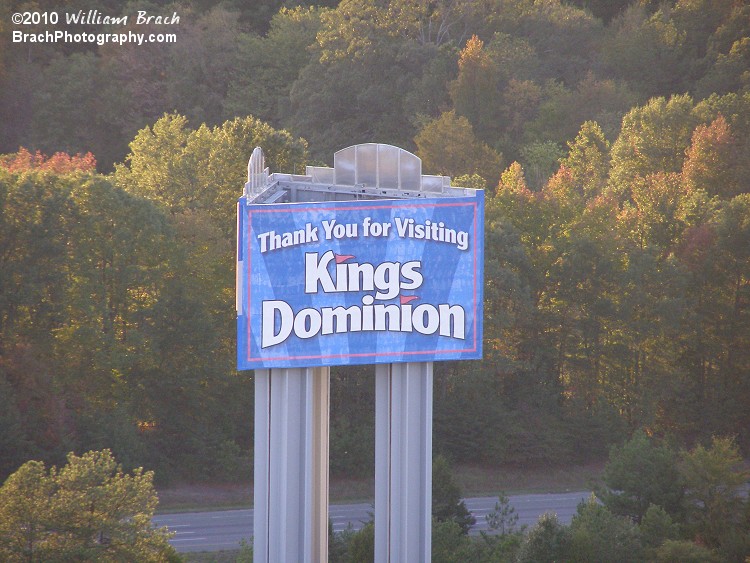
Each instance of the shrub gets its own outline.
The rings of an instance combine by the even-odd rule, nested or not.
[[[662,506],[670,515],[679,512],[683,495],[682,480],[677,468],[677,456],[675,451],[665,444],[660,444],[641,431],[637,431],[623,446],[612,448],[603,478],[607,488],[597,492],[605,506],[614,514],[630,517],[639,522],[651,504]]]
[[[597,502],[593,495],[589,500],[580,504],[570,526],[571,537],[570,542],[570,559],[578,563],[626,563],[642,561],[642,547],[637,526],[628,518],[612,514],[608,509]]]
[[[561,524],[554,513],[544,513],[530,529],[522,541],[517,560],[518,563],[552,563],[565,560],[571,537],[569,528]]]

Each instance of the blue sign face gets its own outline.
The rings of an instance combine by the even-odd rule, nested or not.
[[[483,229],[483,192],[478,190],[476,196],[412,200],[386,200],[250,205],[242,197],[238,205],[238,369],[331,366],[335,365],[477,359],[482,355]]]

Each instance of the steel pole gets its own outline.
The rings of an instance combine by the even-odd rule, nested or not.
[[[375,491],[375,563],[429,563],[431,556],[432,453],[433,367],[431,362],[416,363],[382,364],[376,367],[376,458]]]
[[[255,370],[254,530],[253,548],[254,562],[273,563],[283,561],[296,561],[308,563],[325,563],[328,558],[328,453],[330,369],[324,368],[292,368]]]

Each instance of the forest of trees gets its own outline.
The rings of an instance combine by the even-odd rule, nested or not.
[[[303,172],[305,164],[331,163],[334,151],[359,142],[390,143],[420,155],[425,173],[451,175],[455,184],[487,189],[484,361],[436,364],[434,450],[463,463],[529,466],[600,460],[637,431],[673,439],[688,448],[710,443],[713,436],[733,436],[744,455],[750,452],[750,5],[740,0],[351,0],[312,2],[186,0],[181,3],[38,0],[0,4],[0,230],[0,482],[30,458],[61,465],[69,451],[110,448],[126,469],[145,466],[161,484],[180,480],[230,480],[249,477],[252,454],[252,373],[234,370],[234,215],[248,157],[255,146],[263,147],[272,172]],[[94,8],[108,15],[131,14],[138,9],[181,15],[175,45],[17,44],[10,41],[10,13],[31,9],[77,10]],[[369,368],[345,367],[333,370],[331,468],[334,475],[368,476],[373,471],[374,383]]]

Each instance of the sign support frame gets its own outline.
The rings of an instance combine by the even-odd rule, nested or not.
[[[250,354],[250,343],[238,339],[250,336],[249,304],[259,282],[268,295],[267,275],[255,277],[250,267],[250,247],[242,244],[251,212],[244,214],[245,205],[346,202],[354,200],[424,200],[422,207],[473,207],[473,227],[459,234],[473,233],[473,281],[470,287],[463,279],[449,290],[463,296],[468,286],[472,292],[472,348],[445,348],[441,358],[432,347],[380,354],[380,363],[375,360],[376,414],[375,459],[375,562],[380,563],[412,562],[428,563],[431,557],[433,364],[434,359],[478,359],[482,354],[483,191],[451,186],[449,177],[421,175],[421,159],[407,151],[388,145],[368,143],[339,150],[334,156],[334,168],[308,166],[305,175],[268,173],[261,148],[255,148],[248,164],[248,178],[238,209],[237,290],[238,369],[255,369],[254,558],[258,563],[285,561],[325,563],[328,559],[330,365],[367,363],[363,358],[377,355],[370,351],[351,354],[301,354],[258,359]],[[450,323],[465,317],[446,302],[438,301],[447,320],[439,336],[450,337]],[[406,333],[414,323],[420,333],[427,334],[425,316],[404,323]],[[474,202],[433,203],[430,198],[461,198]],[[415,308],[429,317],[440,313],[430,304]],[[274,293],[269,311],[284,310]],[[423,278],[401,274],[418,288]],[[400,305],[405,306],[420,296],[404,295]],[[336,255],[336,264],[343,264],[354,255]],[[423,227],[444,225],[433,217]],[[372,296],[362,297],[362,306],[371,307]],[[270,331],[269,347],[277,344],[275,331]],[[278,236],[271,229],[256,238]],[[330,364],[315,363],[324,357]],[[301,334],[309,330],[303,322]],[[445,242],[442,238],[420,237]]]

